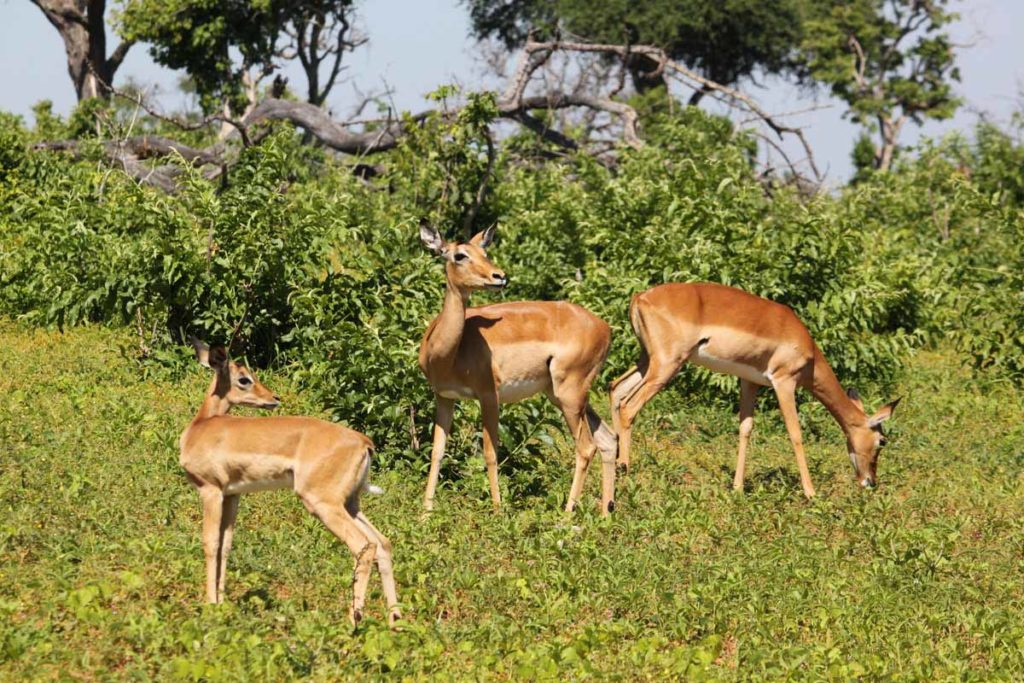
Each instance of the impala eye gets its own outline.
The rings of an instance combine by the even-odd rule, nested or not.
[[[456,262],[461,262],[466,260],[469,258],[467,254],[463,252],[457,252],[454,257]]]
[[[250,377],[246,376],[241,376],[238,380],[238,384],[242,387],[248,387],[252,385],[253,381]]]

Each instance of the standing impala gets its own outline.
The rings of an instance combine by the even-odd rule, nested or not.
[[[310,512],[319,518],[335,536],[344,542],[356,558],[350,618],[354,625],[360,621],[372,565],[376,561],[382,580],[392,626],[400,616],[392,567],[391,544],[359,510],[359,495],[370,488],[368,478],[373,445],[368,437],[336,424],[313,418],[294,416],[260,417],[235,417],[227,414],[234,404],[273,410],[280,401],[243,366],[230,360],[224,347],[209,347],[193,338],[198,361],[215,372],[199,412],[180,436],[180,463],[199,492],[203,507],[202,537],[206,562],[206,596],[210,604],[223,601],[226,569],[241,494],[281,488],[293,488]]]
[[[613,510],[616,436],[588,405],[588,392],[609,351],[610,329],[606,323],[581,307],[567,302],[518,302],[466,308],[471,292],[480,289],[501,289],[508,283],[505,274],[490,261],[485,250],[493,238],[494,226],[465,243],[443,241],[436,228],[423,224],[419,232],[424,245],[444,260],[448,284],[441,313],[428,326],[420,346],[419,365],[435,392],[436,412],[430,470],[425,497],[425,509],[431,510],[456,398],[480,401],[483,425],[483,451],[494,509],[500,505],[497,471],[499,404],[517,402],[543,391],[562,412],[576,445],[576,466],[566,508],[570,512],[581,495],[588,466],[598,448],[602,454],[602,515]]]
[[[857,479],[863,487],[873,486],[877,480],[876,469],[879,450],[886,443],[881,424],[890,417],[899,400],[891,402],[869,417],[855,391],[845,392],[807,330],[789,307],[720,284],[665,284],[633,296],[630,307],[630,321],[642,347],[640,362],[612,384],[611,399],[614,426],[619,436],[620,462],[628,469],[632,425],[640,409],[673,378],[685,362],[739,377],[741,390],[739,444],[734,489],[743,489],[746,450],[752,429],[756,394],[759,386],[772,386],[777,396],[799,468],[804,495],[810,497],[815,494],[805,459],[794,394],[798,386],[806,388],[827,408],[846,434],[848,453]]]

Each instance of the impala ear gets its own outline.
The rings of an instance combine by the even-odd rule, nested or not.
[[[209,347],[203,342],[191,334],[188,339],[194,350],[197,360],[202,367],[210,368],[209,357]]]
[[[435,254],[441,254],[444,247],[444,241],[436,228],[429,224],[425,219],[420,222],[420,238],[422,243]]]
[[[207,357],[208,362],[207,366],[217,371],[219,371],[226,366],[229,358],[226,348],[222,346],[214,346],[208,350]]]
[[[877,411],[869,420],[869,426],[873,429],[880,427],[882,423],[891,417],[896,407],[901,400],[901,397],[887,404]]]
[[[483,231],[478,233],[471,238],[470,243],[483,248],[487,248],[493,241],[496,230],[496,223]]]

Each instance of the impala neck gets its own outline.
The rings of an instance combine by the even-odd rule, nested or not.
[[[445,297],[442,309],[435,321],[428,340],[428,353],[435,364],[449,365],[453,364],[458,352],[465,325],[465,313],[469,295],[468,291],[461,290],[452,283],[448,277]]]
[[[212,379],[204,400],[197,414],[193,420],[193,424],[214,417],[225,415],[230,411],[231,405],[226,398],[219,396],[217,392],[217,388],[219,380],[219,373],[215,373]]]
[[[819,348],[815,347],[814,367],[812,393],[826,408],[842,428],[844,432],[848,434],[852,428],[864,426],[866,422],[865,412],[855,404],[848,396],[828,363]]]

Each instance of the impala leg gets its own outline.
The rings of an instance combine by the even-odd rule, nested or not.
[[[203,508],[203,515],[202,538],[206,568],[206,598],[208,603],[217,603],[221,601],[218,591],[220,566],[219,560],[221,543],[223,499],[222,491],[214,486],[205,486],[199,490]]]
[[[575,442],[576,458],[574,475],[566,505],[566,512],[572,512],[582,493],[588,468],[597,449],[585,416],[585,407],[581,409],[560,403],[564,417]]]
[[[350,620],[354,626],[361,620],[371,571],[377,551],[375,539],[371,540],[344,508],[340,505],[317,503],[312,506],[317,516],[336,537],[347,545],[356,560],[353,581],[353,591],[350,612]]]
[[[240,494],[224,496],[222,509],[221,530],[221,539],[219,555],[219,569],[218,592],[220,599],[223,600],[225,589],[227,561],[232,545],[234,527],[240,503]]]
[[[803,491],[808,498],[813,497],[815,492],[810,476],[803,448],[802,439],[795,399],[796,381],[788,378],[773,384],[778,399],[785,423],[795,454],[800,474]]]
[[[753,418],[758,387],[753,383],[741,378],[740,383],[741,392],[739,416],[740,420],[739,431],[739,442],[736,468],[733,485],[734,490],[743,491],[746,455],[749,440],[753,429]]]
[[[619,461],[627,471],[630,463],[631,433],[633,423],[641,408],[663,388],[668,384],[678,371],[685,359],[675,362],[666,362],[656,357],[651,357],[646,371],[639,381],[627,380],[619,386],[630,386],[630,391],[623,390],[618,402],[619,446]],[[613,405],[617,402],[613,399]]]
[[[424,505],[427,511],[433,510],[433,501],[438,481],[441,462],[445,449],[447,437],[450,432],[454,409],[454,400],[435,394],[436,407],[430,470],[429,470],[427,487],[424,500]]]
[[[592,408],[588,405],[586,409],[587,421],[596,446],[601,454],[602,472],[602,515],[606,515],[613,511],[615,506],[614,499],[616,471],[616,461],[618,450],[618,438],[615,432],[604,423]]]
[[[362,527],[368,538],[374,538],[377,544],[376,563],[381,576],[385,597],[389,611],[388,621],[390,626],[394,626],[395,622],[401,618],[393,569],[392,556],[392,547],[389,539],[379,532],[361,511],[355,518],[357,523]]]
[[[610,391],[610,404],[613,428],[619,438],[617,461],[624,469],[628,470],[630,463],[631,435],[631,424],[628,428],[623,425],[621,417],[621,406],[626,397],[632,394],[642,381],[643,376],[635,364],[625,373],[612,383]]]
[[[499,442],[498,426],[499,422],[499,408],[497,396],[489,397],[480,400],[483,425],[483,456],[487,472],[494,511],[500,510],[500,492],[498,482],[497,449]]]

